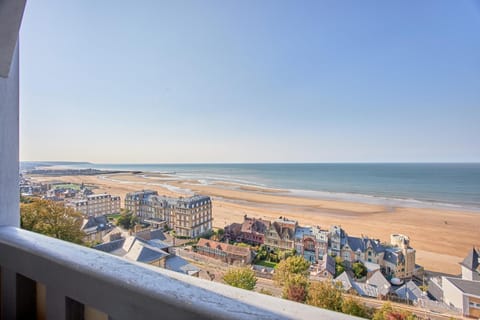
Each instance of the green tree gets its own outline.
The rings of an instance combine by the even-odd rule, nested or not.
[[[364,318],[371,318],[373,313],[373,310],[362,303],[356,299],[352,298],[347,298],[343,300],[341,311],[346,314],[347,314]]]
[[[413,320],[418,318],[415,315],[410,312],[406,311],[401,311],[393,308],[391,304],[387,302],[382,305],[382,307],[375,312],[372,319],[375,320]]]
[[[257,280],[254,271],[247,268],[236,268],[234,269],[229,269],[225,274],[223,278],[224,282],[232,286],[248,290],[254,290]]]
[[[134,227],[137,223],[137,216],[129,212],[125,212],[127,213],[122,213],[120,217],[117,220],[117,224],[126,229],[130,229]]]
[[[342,293],[339,286],[329,281],[323,281],[321,282],[312,282],[309,287],[306,303],[310,305],[341,312],[342,310],[343,298]]]
[[[338,256],[335,259],[335,270],[336,268],[335,277],[336,277],[343,273],[345,271],[345,267],[344,267],[342,259]]]
[[[308,272],[310,263],[301,256],[293,256],[279,262],[275,270],[274,279],[278,284],[283,285],[288,279],[292,275],[297,274],[305,276],[308,276]]]
[[[294,301],[304,303],[307,296],[308,283],[308,279],[304,275],[300,274],[293,274],[288,277],[285,283],[282,294],[283,298]]]
[[[360,262],[354,262],[352,266],[352,271],[353,271],[356,278],[359,279],[365,277],[367,274],[367,268]]]
[[[67,208],[62,204],[52,201],[35,198],[31,198],[29,201],[25,201],[20,205],[21,221],[21,227],[24,229],[39,233],[67,241],[77,243],[83,243],[83,239],[85,235],[81,230],[83,219],[82,215],[71,208]]]

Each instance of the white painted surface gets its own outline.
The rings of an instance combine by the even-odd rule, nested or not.
[[[0,0],[0,78],[7,78],[10,73],[10,69],[12,66],[12,61],[15,54],[16,47],[18,40],[18,35],[24,10],[26,2],[26,0]]]
[[[20,273],[38,282],[45,284],[47,288],[51,288],[84,304],[106,313],[116,319],[137,319],[154,318],[148,315],[160,315],[166,319],[174,318],[179,319],[269,319],[273,320],[294,319],[354,320],[359,318],[335,312],[224,285],[152,266],[133,262],[102,252],[13,227],[0,227],[0,265]]]
[[[19,226],[19,133],[19,64],[18,43],[17,43],[10,68],[9,74],[7,78],[0,77],[0,225],[6,225]]]
[[[464,304],[464,296],[461,290],[460,290],[453,284],[449,281],[447,277],[442,277],[442,283],[444,298],[444,302],[449,305],[453,305],[455,307],[459,309],[464,313],[465,313]]]

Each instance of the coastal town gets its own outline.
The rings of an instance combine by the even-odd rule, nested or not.
[[[222,228],[213,228],[215,214],[212,203],[214,199],[207,195],[196,195],[181,197],[164,196],[153,190],[140,190],[128,193],[123,196],[106,193],[94,193],[95,185],[69,183],[62,181],[37,182],[26,175],[21,175],[20,196],[38,198],[58,203],[80,214],[83,220],[80,228],[84,235],[84,242],[95,249],[133,261],[144,263],[191,276],[222,282],[225,274],[229,269],[241,267],[251,269],[258,279],[255,291],[281,296],[281,290],[274,280],[278,264],[290,257],[302,257],[308,264],[308,277],[310,281],[326,281],[339,284],[344,294],[356,296],[368,305],[378,306],[380,302],[390,302],[415,313],[444,314],[454,317],[480,317],[480,252],[476,247],[465,253],[465,259],[460,262],[461,275],[452,275],[429,272],[416,263],[416,250],[411,245],[409,235],[392,233],[389,239],[378,239],[363,235],[351,235],[340,225],[306,226],[286,216],[270,220],[245,214],[242,221],[231,223]]]

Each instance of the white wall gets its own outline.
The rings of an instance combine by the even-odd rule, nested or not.
[[[19,226],[19,183],[18,179],[19,167],[19,86],[18,43],[17,43],[10,68],[9,75],[7,78],[0,77],[0,225],[10,225]]]
[[[449,281],[448,281],[446,277],[442,277],[442,285],[444,297],[444,302],[449,305],[452,305],[457,308],[465,312],[464,307],[464,300],[463,293],[455,286]]]

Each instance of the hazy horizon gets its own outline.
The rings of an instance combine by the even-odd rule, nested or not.
[[[28,2],[20,35],[20,87],[21,159],[41,159],[45,161],[82,159],[97,163],[369,163],[480,162],[480,87],[480,32],[480,7],[473,1],[405,1],[398,3],[371,1],[356,2],[306,1],[301,4],[289,1],[183,2],[144,1],[141,5],[133,3],[46,0]]]

